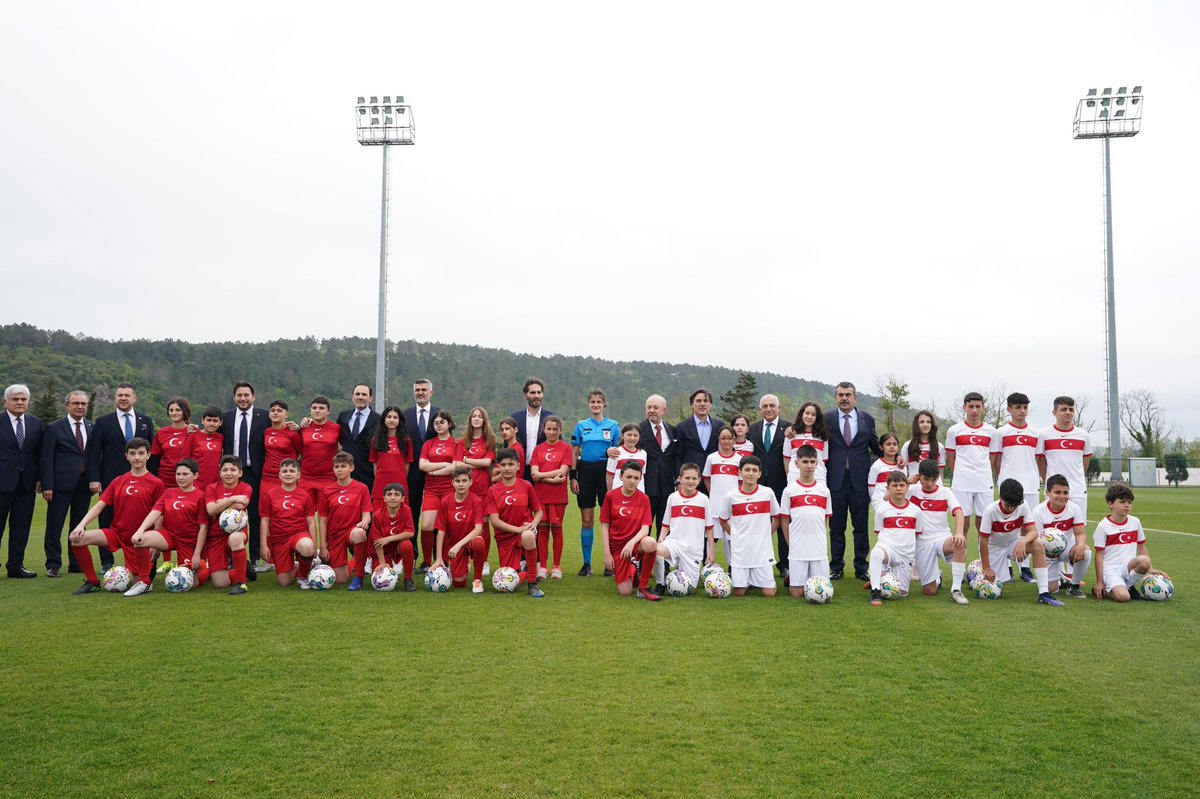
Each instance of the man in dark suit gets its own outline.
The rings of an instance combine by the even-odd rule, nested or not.
[[[339,414],[336,421],[340,428],[340,444],[343,450],[353,454],[355,467],[351,477],[356,480],[365,484],[369,490],[373,487],[374,467],[369,458],[371,441],[380,415],[370,407],[373,397],[371,386],[361,383],[354,386],[351,398],[353,407]]]
[[[703,468],[708,455],[717,450],[718,433],[725,424],[721,419],[710,416],[712,404],[712,392],[705,388],[699,388],[692,393],[689,400],[693,415],[676,425],[676,447],[673,470],[676,477],[683,463],[691,462]]]
[[[137,399],[134,387],[128,383],[121,383],[116,386],[114,401],[117,410],[101,417],[95,422],[91,444],[87,447],[89,491],[93,494],[98,494],[118,477],[131,469],[125,455],[125,444],[134,437],[140,437],[152,443],[154,437],[154,425],[149,417],[134,410]],[[113,516],[113,509],[107,506],[99,515],[99,527],[110,528]]]
[[[509,414],[518,422],[516,435],[518,441],[524,449],[525,459],[523,466],[523,478],[531,481],[531,465],[532,453],[537,444],[546,441],[542,426],[546,417],[558,414],[543,407],[544,389],[544,382],[536,377],[528,377],[522,388],[527,404],[526,408],[517,410]]]
[[[234,384],[233,397],[235,408],[227,411],[222,415],[223,454],[237,456],[242,467],[242,480],[253,489],[254,495],[249,508],[249,537],[247,547],[248,553],[258,553],[260,549],[260,532],[259,493],[262,466],[265,462],[265,434],[270,425],[268,410],[255,407],[256,394],[253,385],[243,380]],[[247,578],[252,581],[256,580],[256,567],[247,568]]]
[[[777,395],[765,394],[760,398],[759,409],[761,419],[750,426],[748,438],[753,447],[753,453],[763,463],[763,473],[758,483],[772,488],[778,502],[787,483],[787,469],[783,461],[783,448],[789,424],[779,420],[780,404]],[[777,534],[779,555],[777,566],[780,574],[785,580],[788,572],[788,546],[781,529]]]
[[[646,419],[639,423],[641,447],[647,454],[646,470],[643,474],[646,494],[649,500],[655,520],[656,538],[661,529],[667,498],[675,491],[675,454],[677,446],[677,432],[675,427],[665,421],[666,401],[661,395],[655,394],[647,398],[645,405]]]
[[[66,399],[67,416],[48,424],[43,438],[40,467],[42,496],[48,505],[47,509],[44,546],[47,577],[56,578],[60,576],[62,565],[62,537],[64,523],[70,515],[70,530],[77,526],[89,509],[91,496],[87,473],[87,453],[94,440],[93,422],[85,418],[89,402],[87,393],[80,390],[70,392]],[[101,546],[100,551],[102,566],[105,571],[113,565],[113,552]],[[73,551],[68,547],[70,573],[81,573]]]
[[[844,567],[846,521],[848,511],[853,525],[855,579],[868,580],[869,533],[868,528],[869,493],[868,478],[872,455],[877,456],[881,454],[873,418],[869,414],[856,409],[856,387],[850,382],[840,382],[835,389],[835,400],[838,408],[824,413],[828,436],[827,485],[831,494],[832,512],[829,526],[830,546],[830,579],[841,579]]]
[[[419,468],[420,453],[424,442],[435,435],[432,424],[432,416],[441,409],[432,405],[433,385],[430,380],[422,378],[414,381],[412,388],[414,406],[404,410],[405,423],[413,451],[413,459],[408,468],[408,499],[413,518],[414,530],[421,530],[420,520],[425,479],[425,474]],[[419,536],[414,536],[413,541],[414,551],[418,548]],[[416,550],[416,557],[420,558],[422,553]]]
[[[6,412],[0,424],[0,538],[7,526],[9,537],[6,569],[9,578],[34,578],[37,574],[24,568],[23,560],[35,504],[35,494],[40,477],[39,464],[44,427],[39,418],[27,413],[31,393],[26,385],[17,384],[7,387],[4,393]]]

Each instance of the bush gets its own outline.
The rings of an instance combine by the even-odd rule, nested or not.
[[[1187,480],[1189,476],[1186,453],[1180,452],[1171,452],[1164,455],[1164,463],[1166,471],[1166,480],[1177,487],[1182,482]]]

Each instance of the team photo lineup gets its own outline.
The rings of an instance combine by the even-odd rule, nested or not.
[[[692,415],[673,424],[666,419],[667,401],[656,393],[646,398],[644,420],[623,425],[608,417],[604,391],[587,395],[588,418],[570,422],[544,407],[545,383],[532,376],[521,387],[525,405],[505,415],[475,406],[459,421],[435,404],[430,380],[412,382],[413,405],[374,410],[371,385],[354,385],[349,408],[332,419],[333,401],[319,394],[298,414],[281,398],[262,404],[249,381],[234,384],[232,410],[210,405],[196,412],[182,396],[167,401],[168,424],[160,428],[136,409],[136,387],[120,383],[115,392],[116,410],[91,421],[86,391],[72,391],[65,399],[66,416],[46,425],[29,413],[30,390],[20,383],[5,389],[6,424],[0,425],[0,531],[8,532],[8,577],[33,578],[23,562],[37,496],[46,503],[45,576],[83,575],[77,596],[109,590],[131,598],[151,593],[157,574],[173,593],[206,586],[243,596],[260,576],[305,590],[415,591],[417,574],[429,591],[468,590],[475,594],[516,592],[543,599],[549,581],[562,580],[566,533],[583,556],[577,578],[593,577],[593,561],[621,595],[653,601],[701,592],[711,597],[776,594],[778,585],[816,605],[831,601],[836,583],[853,575],[874,607],[909,594],[914,581],[926,598],[942,594],[943,564],[948,565],[951,602],[999,599],[1012,579],[1036,584],[1036,603],[1061,608],[1065,599],[1166,600],[1174,593],[1170,577],[1152,562],[1130,487],[1115,483],[1106,490],[1107,514],[1087,530],[1087,474],[1093,448],[1069,395],[1052,399],[1053,424],[1038,430],[1028,422],[1030,397],[1015,392],[1006,399],[1009,420],[998,428],[986,423],[984,397],[972,391],[963,397],[962,418],[940,435],[934,412],[916,411],[907,441],[890,432],[879,435],[849,381],[836,385],[834,409],[805,401],[791,422],[782,418],[779,398],[763,394],[755,421],[740,413],[725,421],[713,415],[713,392],[697,388],[689,397]],[[579,530],[563,530],[569,502],[579,507]],[[966,563],[973,528],[980,559]],[[499,567],[490,570],[493,543]]]

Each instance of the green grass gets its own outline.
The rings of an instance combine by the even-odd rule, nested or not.
[[[1200,490],[1142,489],[1134,509],[1147,527],[1192,534],[1149,533],[1154,563],[1172,574],[1178,594],[1166,604],[1074,601],[1057,610],[1034,605],[1034,587],[1018,583],[999,601],[956,608],[945,595],[909,598],[874,610],[854,580],[841,581],[833,604],[817,608],[788,598],[678,599],[655,604],[617,597],[610,580],[574,578],[579,562],[576,514],[568,519],[567,579],[546,584],[547,597],[358,593],[302,593],[262,579],[241,599],[208,589],[173,597],[160,588],[139,601],[110,595],[70,596],[76,579],[0,580],[0,797],[190,796],[707,796],[820,795],[831,796],[1042,796],[1194,795],[1200,764],[1200,631],[1196,611],[1200,580]],[[35,534],[26,564],[40,572],[40,536]],[[1100,518],[1104,500],[1093,490],[1090,516]]]

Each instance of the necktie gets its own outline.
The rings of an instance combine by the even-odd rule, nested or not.
[[[75,421],[75,440],[81,452],[85,451],[85,443],[82,432],[82,425],[80,421]]]
[[[124,417],[124,436],[127,444],[134,436],[131,420],[131,414],[125,412]]]
[[[420,409],[419,413],[418,430],[420,438],[423,442],[426,437],[426,432],[427,428],[426,423],[426,409]]]
[[[661,451],[663,445],[663,440],[662,436],[661,425],[655,425],[655,435],[656,441]]]
[[[764,442],[764,449],[769,451],[772,443],[772,431],[771,429],[773,422],[766,422],[765,426],[763,442]]]
[[[248,445],[249,434],[248,430],[247,411],[242,411],[242,418],[239,426],[238,443],[240,462],[243,468],[249,466]]]
[[[18,445],[18,449],[22,449],[25,439],[25,435],[22,416],[16,417],[15,434]]]
[[[844,440],[847,446],[850,446],[852,439],[849,414],[844,414],[843,433]]]
[[[361,411],[357,411],[354,415],[354,419],[351,430],[352,437],[357,438],[360,430]]]

